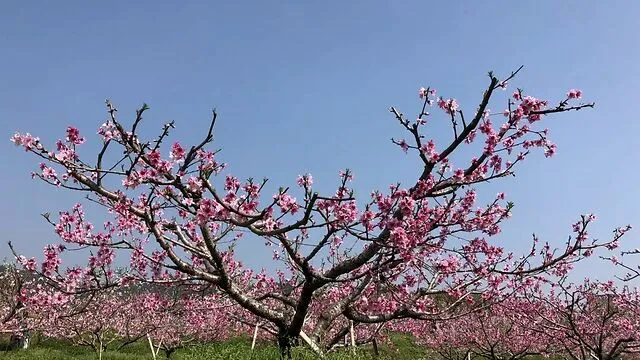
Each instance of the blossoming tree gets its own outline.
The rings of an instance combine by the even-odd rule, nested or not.
[[[437,323],[430,330],[413,321],[406,326],[420,342],[439,354],[442,358],[450,360],[470,356],[494,360],[516,360],[536,355],[548,354],[551,349],[552,340],[527,325],[529,319],[525,314],[535,315],[532,305],[517,298],[511,298],[504,301],[470,313],[464,313],[460,316],[447,321]]]
[[[323,195],[314,191],[311,174],[297,178],[298,189],[284,186],[271,196],[266,196],[267,181],[242,180],[226,173],[214,149],[206,148],[214,141],[214,127],[219,115],[215,112],[202,140],[190,147],[176,142],[166,148],[173,122],[164,125],[158,137],[147,142],[139,134],[139,128],[148,107],[144,104],[131,122],[119,120],[116,107],[107,100],[108,121],[98,129],[103,145],[91,161],[79,151],[85,140],[76,127],[67,127],[66,137],[50,148],[33,135],[16,133],[11,140],[43,161],[33,176],[56,187],[78,191],[105,208],[110,218],[101,231],[88,221],[80,204],[54,218],[47,216],[64,245],[46,247],[44,261],[38,266],[33,259],[19,258],[24,265],[71,291],[120,285],[138,281],[169,282],[176,281],[211,285],[242,308],[275,327],[282,356],[290,356],[290,348],[301,334],[318,352],[318,342],[326,342],[333,323],[346,320],[364,324],[381,324],[397,319],[409,318],[426,320],[444,317],[473,293],[481,293],[486,302],[544,274],[565,275],[576,262],[603,246],[614,246],[628,228],[616,229],[612,238],[604,241],[588,239],[587,228],[593,217],[584,215],[573,227],[574,235],[559,252],[534,240],[531,252],[520,257],[489,240],[500,232],[500,223],[511,215],[512,206],[501,193],[486,206],[478,206],[476,188],[487,182],[512,176],[517,165],[537,147],[549,158],[557,149],[547,138],[548,130],[535,128],[547,116],[594,106],[590,103],[578,103],[583,93],[572,89],[556,105],[527,95],[519,88],[506,100],[505,111],[491,112],[488,106],[520,69],[503,80],[489,72],[489,82],[476,109],[465,113],[454,98],[437,97],[433,88],[420,88],[421,105],[416,117],[407,117],[394,107],[389,109],[408,138],[393,140],[404,152],[414,154],[422,169],[410,186],[392,185],[388,191],[374,191],[370,200],[353,198],[351,171],[341,171],[336,192]],[[276,246],[276,259],[285,265],[276,276],[244,268],[234,248],[242,240]],[[74,247],[92,248],[86,266],[63,270],[59,254]],[[427,138],[423,130],[431,120],[451,122],[451,139],[441,144]],[[328,294],[331,306],[321,308],[309,337],[303,330],[319,293]],[[481,141],[477,156],[454,165],[453,155]],[[128,253],[131,266],[126,273],[118,274],[111,268],[118,253]],[[434,302],[434,295],[448,294],[449,303]],[[435,104],[442,111],[437,115],[426,111]]]
[[[640,294],[637,289],[631,289],[627,287],[616,287],[613,281],[603,282],[587,280],[580,284],[573,284],[563,280],[554,284],[550,292],[538,291],[526,291],[522,298],[523,307],[535,310],[522,313],[527,319],[526,326],[540,335],[556,349],[556,353],[577,360],[595,359],[600,360],[611,360],[640,352],[640,322],[637,317],[640,313]],[[527,302],[534,306],[525,306]]]
[[[0,266],[0,331],[5,332],[12,331],[9,327],[16,317],[22,307],[19,300],[23,282],[14,266],[9,264],[4,264]]]

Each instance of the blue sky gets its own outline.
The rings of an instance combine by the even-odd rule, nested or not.
[[[349,166],[356,175],[355,188],[361,196],[397,181],[407,184],[418,175],[420,164],[394,147],[388,139],[404,135],[386,109],[392,104],[408,114],[418,113],[417,87],[431,85],[445,97],[456,97],[464,110],[473,112],[488,81],[486,73],[507,74],[521,64],[526,67],[513,84],[540,98],[558,99],[571,87],[583,89],[585,98],[597,102],[595,109],[550,118],[544,121],[559,149],[556,157],[531,156],[519,169],[516,178],[488,186],[489,196],[502,189],[517,206],[500,239],[509,249],[527,249],[532,231],[559,246],[570,233],[570,225],[580,213],[595,212],[600,218],[590,233],[605,238],[616,225],[639,224],[637,207],[640,197],[636,187],[639,127],[634,106],[639,96],[640,63],[637,43],[639,2],[566,2],[546,1],[514,2],[349,1],[306,2],[286,1],[220,2],[198,1],[25,2],[5,0],[0,17],[0,75],[0,138],[0,162],[3,166],[0,224],[3,230],[0,259],[9,255],[5,242],[11,239],[24,254],[39,255],[44,244],[58,240],[38,214],[69,208],[80,195],[56,190],[31,180],[29,174],[39,163],[7,141],[16,130],[33,133],[52,144],[70,123],[78,127],[96,144],[95,130],[105,120],[104,99],[110,97],[119,108],[120,118],[130,117],[143,101],[152,106],[145,127],[151,131],[168,120],[176,120],[175,138],[195,142],[207,124],[212,106],[220,112],[216,142],[232,173],[240,177],[270,178],[276,184],[292,185],[297,175],[311,171],[319,188],[333,188],[338,170]],[[610,275],[614,271],[599,262],[580,267],[579,276]],[[258,266],[263,260],[261,246],[247,252],[247,262]],[[625,239],[626,247],[640,247],[635,230]]]

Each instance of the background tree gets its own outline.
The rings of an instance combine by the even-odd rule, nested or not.
[[[572,284],[564,280],[552,285],[551,292],[535,292],[527,291],[522,300],[531,303],[533,311],[528,311],[524,315],[529,317],[526,323],[529,328],[541,334],[544,340],[554,345],[559,353],[574,359],[587,359],[610,360],[633,354],[640,350],[640,324],[638,320],[640,296],[637,290],[632,290],[626,287],[616,287],[612,281],[602,282],[586,280],[581,284]]]
[[[6,333],[11,334],[11,342],[10,346],[15,349],[26,349],[29,345],[29,330],[26,321],[27,312],[24,302],[24,296],[25,284],[28,280],[25,273],[16,268],[15,264],[4,264],[0,266],[0,333]]]

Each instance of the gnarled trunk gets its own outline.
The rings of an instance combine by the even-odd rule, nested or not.
[[[15,350],[28,349],[29,343],[29,335],[27,331],[26,331],[19,333],[15,333],[11,336],[10,341],[10,349]]]
[[[297,344],[297,338],[291,337],[287,330],[280,330],[277,336],[277,340],[280,353],[280,360],[292,360],[291,348]]]

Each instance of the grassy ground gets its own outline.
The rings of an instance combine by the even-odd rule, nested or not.
[[[262,344],[252,353],[250,340],[238,339],[222,343],[197,346],[179,350],[170,357],[174,360],[264,360],[279,359],[278,347],[268,344]],[[91,349],[75,347],[69,343],[58,341],[40,341],[36,340],[28,350],[12,351],[0,351],[0,360],[94,360],[98,357]],[[392,346],[380,346],[380,356],[375,359],[382,360],[415,360],[426,357],[425,350],[414,345],[409,337],[395,336]],[[149,348],[144,342],[127,346],[119,351],[109,350],[103,354],[103,360],[147,360],[152,358]],[[329,355],[328,360],[359,360],[374,359],[372,349],[363,346],[355,356],[348,351],[339,352]],[[293,350],[294,359],[311,360],[317,358],[314,354],[303,348]],[[158,355],[158,360],[166,358],[162,352]]]

